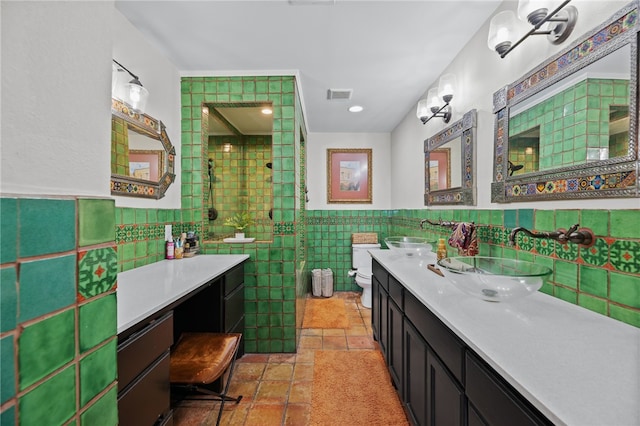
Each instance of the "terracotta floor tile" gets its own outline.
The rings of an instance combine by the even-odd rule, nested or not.
[[[269,359],[269,363],[292,363],[296,362],[296,354],[294,353],[284,353],[280,354],[270,354]]]
[[[313,364],[315,355],[315,351],[311,349],[299,349],[298,352],[296,359],[296,364],[308,363]]]
[[[303,328],[301,332],[301,336],[315,336],[322,335],[323,330],[322,329],[310,328]]]
[[[345,329],[323,329],[323,331],[322,335],[325,336],[345,336]]]
[[[267,354],[249,353],[251,354],[246,354],[242,356],[239,360],[239,362],[248,363],[253,362],[264,363],[268,362],[269,356],[271,355]]]
[[[373,338],[370,336],[347,336],[347,345],[349,349],[375,349]]]
[[[296,381],[292,383],[292,384],[289,396],[288,403],[311,403],[312,394],[312,390],[313,384],[309,381]]]
[[[285,410],[285,404],[255,404],[249,412],[244,426],[274,426],[282,424]]]
[[[259,381],[255,380],[249,380],[239,381],[234,377],[231,382],[229,388],[228,394],[236,398],[238,395],[242,395],[243,397],[242,401],[252,401],[255,397],[259,383]]]
[[[300,338],[299,347],[305,349],[322,349],[322,336],[301,336]]]
[[[313,364],[295,364],[294,369],[293,380],[297,382],[298,381],[309,381],[313,380]]]
[[[257,380],[261,378],[267,364],[265,363],[251,363],[238,362],[235,367],[234,373],[233,377],[239,380]]]
[[[271,364],[270,362],[267,366],[263,375],[263,380],[280,381],[291,381],[293,374],[293,364],[288,363],[286,364]]]
[[[258,390],[254,401],[258,403],[285,403],[287,400],[291,383],[290,381],[261,381],[258,387]]]
[[[311,408],[310,404],[288,404],[285,414],[285,421],[284,425],[291,426],[298,426],[305,425],[309,424],[310,418]]]
[[[322,338],[322,349],[327,350],[343,350],[347,349],[347,344],[345,336],[327,336]]]

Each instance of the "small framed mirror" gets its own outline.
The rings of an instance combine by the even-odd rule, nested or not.
[[[494,94],[495,131],[494,140],[494,177],[491,194],[492,201],[501,203],[561,199],[569,199],[638,197],[638,104],[638,1],[633,1],[575,43],[520,78]]]
[[[425,186],[424,205],[476,205],[475,165],[476,115],[476,110],[472,110],[464,114],[463,118],[452,124],[432,137],[424,141],[425,161]]]
[[[171,143],[162,122],[147,115],[138,113],[125,103],[117,99],[112,99],[111,171],[111,194],[115,195],[159,199],[163,197],[167,189],[175,179],[174,169],[175,165],[175,148]]]

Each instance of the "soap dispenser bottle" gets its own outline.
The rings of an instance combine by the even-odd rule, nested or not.
[[[438,260],[440,260],[446,257],[447,257],[447,250],[445,245],[445,241],[442,237],[438,240],[438,244],[436,254]]]

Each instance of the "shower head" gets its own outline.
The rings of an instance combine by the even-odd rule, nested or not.
[[[270,169],[272,169],[272,164],[273,163],[269,162],[267,164],[266,162],[266,167]]]

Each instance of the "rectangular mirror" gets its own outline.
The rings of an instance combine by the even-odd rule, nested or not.
[[[169,139],[162,122],[144,114],[137,113],[129,106],[120,100],[112,99],[111,173],[111,194],[158,199],[163,197],[168,187],[174,180],[175,149]]]
[[[494,111],[496,115],[494,150],[494,181],[492,185],[492,202],[530,201],[549,199],[624,197],[638,197],[636,169],[638,162],[637,123],[637,68],[638,2],[634,1],[569,47],[519,79],[494,94]]]
[[[425,159],[425,190],[424,201],[425,205],[475,205],[476,190],[475,185],[475,148],[476,110],[471,110],[464,115],[462,119],[452,124],[432,137],[424,141]]]

